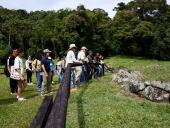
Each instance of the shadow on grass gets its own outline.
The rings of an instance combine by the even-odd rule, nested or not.
[[[85,92],[88,88],[88,87],[91,82],[86,83],[88,84],[83,85],[82,89],[81,90],[81,91],[77,97],[77,104],[78,118],[79,128],[85,128],[85,120],[84,116],[85,118],[83,103],[83,99],[82,99]]]
[[[6,99],[0,99],[0,105],[5,105],[14,104],[12,103],[17,102],[17,99],[15,98],[8,98]]]
[[[34,94],[32,95],[26,96],[26,99],[31,99],[41,94]]]

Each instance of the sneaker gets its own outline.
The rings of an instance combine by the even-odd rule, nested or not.
[[[28,87],[30,84],[31,83],[27,83]]]
[[[22,97],[21,97],[17,99],[19,100],[17,101],[24,101],[27,100]]]
[[[16,96],[17,100],[19,97],[20,96]]]

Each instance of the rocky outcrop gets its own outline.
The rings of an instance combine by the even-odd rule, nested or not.
[[[136,71],[132,71],[127,69],[121,69],[114,71],[112,78],[112,81],[114,81],[123,88],[127,91],[132,92],[130,93],[135,93],[152,101],[169,101],[170,97],[170,83],[167,83],[159,81],[145,81],[142,76],[140,72]]]

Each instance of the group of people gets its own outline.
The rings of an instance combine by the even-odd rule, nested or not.
[[[98,53],[97,53],[94,55],[92,51],[89,51],[84,45],[78,53],[76,57],[76,54],[77,48],[75,44],[70,44],[69,49],[67,53],[66,59],[66,66],[65,64],[66,68],[68,64],[71,63],[80,63],[83,65],[81,66],[76,66],[71,68],[71,79],[70,83],[71,91],[76,91],[78,86],[79,86],[85,82],[89,80],[94,76],[94,78],[96,78],[100,77],[104,75],[103,57],[103,56]]]
[[[32,56],[28,56],[28,58],[25,62],[25,67],[23,61],[24,61],[22,58],[24,54],[23,50],[19,49],[11,50],[9,56],[7,60],[7,66],[10,76],[9,74],[10,80],[10,88],[11,94],[16,93],[18,101],[22,101],[26,99],[22,96],[22,94],[26,85],[33,85],[32,80],[32,74],[35,73],[36,79],[37,91],[42,95],[51,93],[51,85],[53,82],[53,78],[54,74],[58,74],[58,82],[61,83],[63,82],[63,74],[69,63],[80,63],[83,65],[82,66],[71,67],[71,79],[70,83],[71,91],[77,90],[77,86],[78,86],[94,77],[95,78],[101,77],[104,73],[103,62],[103,57],[98,52],[94,55],[92,51],[88,51],[88,50],[84,45],[80,50],[76,56],[76,54],[77,48],[75,44],[70,44],[66,57],[62,58],[61,56],[57,56],[57,62],[53,61],[51,57],[50,56],[51,52],[48,48],[43,50],[43,55],[41,54],[37,54],[34,60],[32,60]],[[27,80],[25,80],[24,75],[25,69],[26,67],[26,72]]]

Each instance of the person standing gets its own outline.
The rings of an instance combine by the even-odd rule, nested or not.
[[[70,62],[71,63],[79,62],[81,61],[76,60],[75,53],[77,48],[75,44],[70,44],[69,49],[67,53],[66,60],[66,68]],[[71,91],[76,91],[77,89],[75,85],[76,80],[75,71],[75,67],[72,67],[71,70],[71,79],[70,83],[71,87]]]
[[[23,90],[24,92],[25,85],[24,72],[24,68],[22,58],[24,54],[22,50],[20,49],[18,50],[16,51],[18,51],[18,55],[15,59],[14,64],[14,69],[15,79],[17,79],[18,87],[17,93],[17,97],[18,101],[22,101],[25,100],[22,96]]]
[[[62,67],[63,69],[62,65],[62,61],[60,56],[57,57],[56,71],[56,72],[58,76],[58,82],[61,83],[62,81],[63,74]]]
[[[33,73],[32,66],[32,61],[31,56],[28,56],[28,58],[25,63],[26,67],[27,79],[27,83],[28,85],[32,85],[32,71]]]
[[[87,80],[87,71],[86,64],[88,61],[88,57],[87,59],[86,54],[88,49],[84,46],[83,46],[78,54],[78,55],[77,59],[84,64],[81,66],[76,67],[76,71],[77,75],[76,73],[76,79],[77,83],[84,82]]]
[[[37,55],[35,59],[32,64],[33,68],[33,70],[34,70],[36,74],[37,88],[38,92],[42,94],[42,76],[41,63],[41,57],[42,59],[41,55]]]
[[[94,56],[93,58],[93,52],[92,51],[88,51],[88,53],[87,57],[89,62],[88,65],[88,71],[87,69],[88,73],[89,80],[91,80],[94,73],[93,68],[94,67],[93,64],[93,60]]]
[[[49,49],[45,49],[43,50],[44,56],[42,58],[41,62],[42,66],[41,64],[42,68],[42,69],[44,73],[46,80],[46,81],[45,85],[47,89],[47,93],[50,93],[51,91],[51,82],[50,67],[50,60],[48,58],[50,55],[51,51]]]
[[[9,73],[11,74],[11,67],[14,66],[15,57],[17,56],[17,50],[12,50],[8,53],[10,54],[8,60],[7,61],[7,65]],[[11,78],[10,79],[10,88],[11,94],[17,93],[17,88],[18,90],[17,84],[17,80],[15,80]]]
[[[54,63],[51,57],[49,55],[48,59],[50,60],[50,72],[51,80],[51,84],[54,84],[53,80],[54,72]]]

